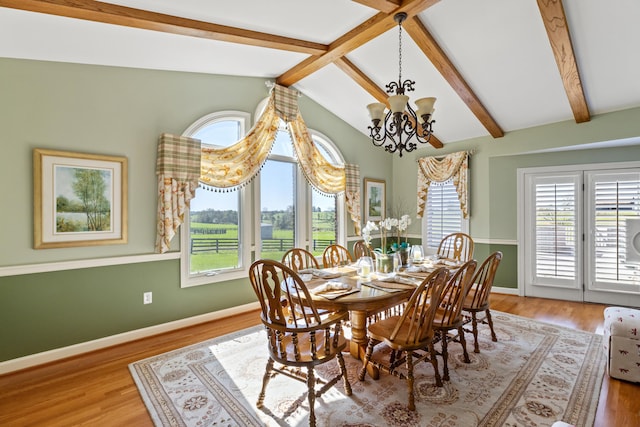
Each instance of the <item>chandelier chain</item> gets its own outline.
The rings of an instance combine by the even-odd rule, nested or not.
[[[398,152],[401,158],[404,152],[410,152],[417,149],[417,143],[425,144],[429,143],[432,133],[432,127],[435,122],[432,117],[435,97],[416,99],[417,111],[408,103],[409,97],[404,93],[413,91],[415,82],[409,79],[402,81],[402,36],[403,31],[402,24],[407,18],[407,13],[399,12],[393,18],[398,24],[398,81],[392,81],[386,85],[386,92],[390,94],[387,100],[390,109],[385,112],[385,103],[379,102],[367,105],[373,125],[368,127],[372,143],[378,147],[383,146],[385,150],[390,153]]]
[[[399,79],[398,81],[400,85],[402,81],[402,21],[400,21],[398,25],[399,25],[399,44]]]

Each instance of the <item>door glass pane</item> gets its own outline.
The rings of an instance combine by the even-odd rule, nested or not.
[[[537,182],[535,188],[535,238],[536,276],[545,278],[574,279],[576,275],[576,249],[577,245],[575,185],[573,182]]]
[[[295,243],[295,224],[296,164],[282,161],[268,160],[260,173],[261,215],[260,231],[261,235],[261,245],[260,258],[274,259],[280,261],[287,250],[293,248]]]
[[[609,174],[596,175],[593,179],[593,194],[595,210],[594,219],[594,227],[595,281],[601,284],[608,283],[604,288],[617,289],[616,284],[640,286],[640,173],[620,173],[615,175]]]

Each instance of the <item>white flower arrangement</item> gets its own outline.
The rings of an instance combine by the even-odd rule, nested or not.
[[[379,230],[381,231],[381,248],[376,248],[375,251],[383,254],[387,254],[387,235],[392,233],[395,228],[397,240],[394,244],[395,250],[397,250],[402,247],[406,247],[407,239],[407,233],[408,227],[411,223],[411,219],[409,215],[405,214],[400,219],[388,217],[382,220],[377,224],[369,220],[362,230],[362,236],[367,246],[371,247],[371,232]],[[404,232],[405,241],[404,244],[400,242]]]

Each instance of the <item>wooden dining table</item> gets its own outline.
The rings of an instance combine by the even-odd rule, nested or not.
[[[358,359],[363,360],[368,342],[367,331],[367,318],[398,305],[408,300],[415,289],[421,282],[420,274],[413,277],[402,276],[407,283],[400,283],[376,280],[383,277],[372,273],[370,280],[366,280],[358,276],[355,268],[348,267],[327,268],[321,271],[341,273],[340,277],[329,278],[315,277],[305,283],[310,291],[315,306],[322,309],[333,310],[346,310],[350,312],[351,334],[349,349],[351,355]],[[331,292],[315,294],[314,289],[329,282],[338,282],[350,285],[351,292],[334,298]],[[379,375],[378,369],[369,363],[368,368],[371,377],[377,379]]]

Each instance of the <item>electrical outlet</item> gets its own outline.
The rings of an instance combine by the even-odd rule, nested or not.
[[[152,292],[145,292],[143,295],[143,303],[146,304],[151,304],[152,302]]]

